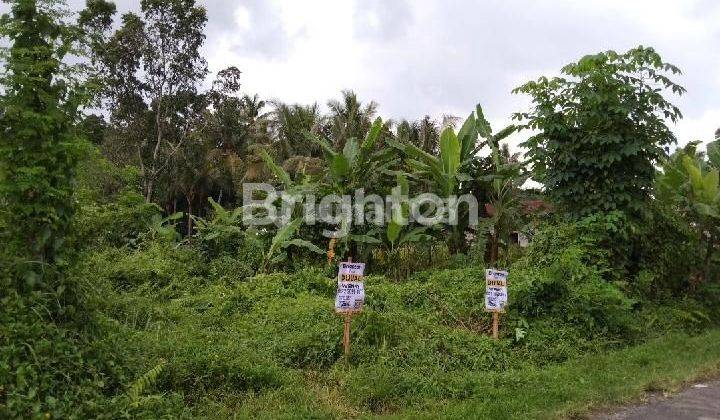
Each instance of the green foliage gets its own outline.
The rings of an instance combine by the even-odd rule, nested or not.
[[[637,280],[632,280],[632,286],[640,296],[648,298],[657,298],[669,293],[675,296],[683,296],[692,290],[693,274],[703,265],[703,246],[694,228],[674,209],[656,201],[650,207],[630,236],[631,248],[629,266],[629,272],[638,274]],[[644,272],[644,282],[640,281]]]
[[[84,248],[112,246],[118,247],[128,245],[136,245],[147,233],[154,219],[161,218],[161,210],[156,204],[148,204],[140,194],[135,192],[121,192],[116,199],[108,203],[93,203],[82,206],[79,210],[73,222],[73,239],[79,248]]]
[[[86,151],[87,143],[81,142],[75,129],[80,109],[90,100],[83,67],[66,65],[69,56],[78,55],[82,35],[75,26],[65,21],[66,14],[60,1],[15,1],[0,19],[0,34],[3,38],[2,59],[4,68],[0,77],[0,133],[0,201],[3,209],[0,215],[3,230],[0,234],[0,355],[0,418],[78,418],[95,416],[109,369],[92,340],[94,323],[91,309],[86,306],[76,280],[65,275],[74,250],[67,240],[75,208],[73,192],[77,163]]]
[[[720,184],[718,162],[718,142],[713,142],[708,145],[708,157],[707,161],[695,151],[696,142],[687,145],[684,150],[679,150],[665,162],[662,172],[657,175],[656,183],[659,202],[677,211],[686,219],[688,224],[696,229],[701,246],[702,264],[702,278],[710,279],[715,250],[720,242],[720,232],[718,222],[720,218]]]
[[[287,254],[279,252],[292,246],[306,249],[318,254],[326,254],[324,251],[309,241],[297,238],[293,238],[302,222],[302,219],[296,219],[278,229],[271,242],[263,261],[263,267],[266,272],[271,264],[276,264],[287,258]]]
[[[440,145],[439,156],[435,156],[410,143],[393,142],[390,144],[399,149],[408,157],[406,161],[415,176],[423,178],[428,182],[432,183],[438,194],[444,198],[456,193],[460,182],[468,177],[463,173],[469,159],[476,150],[477,133],[474,129],[475,116],[471,113],[457,136],[452,128],[445,128],[440,135]]]
[[[205,257],[210,259],[209,266],[210,275],[214,278],[229,281],[241,280],[254,275],[262,265],[266,247],[257,231],[241,229],[242,208],[227,210],[210,198],[210,203],[214,210],[213,214],[210,219],[195,218],[197,229],[194,238],[199,249]]]
[[[184,217],[182,212],[177,212],[164,217],[159,214],[154,214],[150,219],[146,235],[149,240],[156,240],[171,243],[175,243],[180,240],[181,236],[177,231],[175,227],[176,226],[174,222]]]
[[[7,248],[13,273],[12,281],[4,286],[26,293],[36,290],[56,294],[60,302],[73,298],[71,285],[64,284],[57,270],[63,266],[69,250],[63,247],[74,210],[72,195],[77,162],[83,151],[74,130],[79,114],[79,110],[88,98],[81,79],[82,72],[63,63],[67,55],[73,52],[79,40],[72,26],[57,18],[63,13],[56,2],[21,1],[14,4],[9,12],[0,17],[0,35],[13,41],[11,47],[3,50],[5,69],[0,80],[3,90],[0,100],[0,127],[4,138],[0,146],[0,196],[4,197],[7,208],[4,215],[7,230],[2,239]],[[48,308],[53,312],[59,308]]]
[[[523,85],[513,91],[531,95],[534,105],[532,112],[515,114],[515,118],[525,122],[522,128],[542,131],[525,142],[533,167],[533,178],[545,184],[549,197],[570,215],[576,217],[599,212],[619,210],[635,216],[642,211],[650,193],[655,174],[654,165],[666,155],[663,147],[675,142],[675,137],[665,123],[665,119],[675,122],[681,115],[680,110],[661,96],[666,88],[679,95],[686,91],[667,77],[666,73],[679,74],[679,69],[663,61],[653,49],[640,46],[621,54],[611,51],[585,56],[580,61],[565,66],[561,72],[567,77],[543,78]]]
[[[127,391],[127,395],[130,400],[130,406],[137,407],[142,404],[142,394],[146,393],[157,381],[158,377],[167,363],[163,359],[156,366],[141,376],[130,385]]]
[[[500,245],[505,244],[501,266],[506,266],[509,262],[510,236],[513,231],[519,230],[520,210],[519,191],[523,183],[527,180],[527,176],[524,164],[515,160],[511,156],[504,157],[501,153],[500,142],[516,131],[516,127],[511,125],[494,134],[490,124],[485,118],[481,106],[477,105],[476,110],[477,120],[476,124],[478,133],[487,143],[491,150],[491,156],[492,168],[490,173],[483,176],[482,180],[489,184],[488,191],[489,206],[491,210],[490,219],[485,222],[483,227],[493,227],[490,236],[490,258],[489,262],[493,267],[500,258]],[[478,233],[483,234],[490,229],[480,229]]]
[[[192,0],[143,0],[142,17],[128,12],[110,37],[115,6],[102,0],[89,1],[77,27],[63,23],[54,2],[16,1],[2,21],[2,33],[13,41],[2,82],[0,127],[8,139],[0,147],[0,239],[5,240],[0,268],[0,417],[114,418],[241,417],[355,417],[457,406],[474,398],[489,416],[546,413],[516,396],[503,407],[487,404],[483,398],[500,398],[519,385],[576,386],[570,379],[558,385],[545,376],[584,372],[583,357],[609,361],[596,354],[678,330],[700,333],[720,321],[720,292],[713,281],[698,282],[694,270],[704,261],[704,278],[710,280],[717,237],[720,146],[710,143],[706,159],[687,149],[668,160],[657,180],[657,203],[647,206],[654,167],[674,139],[663,121],[679,119],[679,111],[663,98],[656,84],[681,94],[683,90],[663,74],[678,71],[648,48],[589,56],[563,69],[567,78],[541,79],[518,88],[534,97],[534,111],[516,116],[541,133],[527,141],[536,176],[573,220],[542,224],[527,252],[510,266],[510,303],[497,341],[490,339],[491,316],[484,311],[485,228],[492,226],[491,264],[499,260],[498,248],[519,225],[524,165],[500,143],[517,129],[514,125],[494,133],[479,105],[455,133],[452,118],[442,133],[428,117],[417,128],[402,123],[393,142],[389,123],[375,118],[375,103],[362,105],[351,91],[329,104],[330,116],[324,119],[316,108],[278,106],[270,120],[259,97],[239,96],[239,68],[223,69],[207,95],[196,90],[207,69],[200,52],[207,13]],[[228,179],[250,179],[252,164],[262,164],[289,193],[349,194],[357,188],[383,193],[409,194],[411,186],[446,197],[471,190],[491,206],[468,256],[463,253],[467,225],[445,230],[407,225],[408,203],[398,206],[387,228],[338,226],[346,236],[334,242],[340,256],[346,253],[368,262],[365,311],[352,317],[351,355],[345,360],[340,341],[343,321],[332,311],[337,279],[326,274],[335,267],[297,269],[309,254],[319,261],[318,229],[302,225],[296,213],[279,229],[242,229],[242,210],[220,206],[234,200]],[[112,106],[108,126],[101,117],[78,115],[91,89],[100,89]],[[79,39],[93,54],[87,69],[101,70],[83,86],[84,72],[63,65],[66,54],[79,54]],[[104,159],[90,142],[120,148],[124,168]],[[318,161],[321,153],[326,166],[305,172],[307,166],[275,162],[276,157]],[[188,239],[180,243],[178,197],[186,199]],[[565,389],[555,391],[547,405],[565,403]],[[82,151],[76,197],[72,196],[76,167]],[[448,245],[431,241],[438,232],[449,236]],[[483,146],[490,146],[490,157],[477,158]],[[578,390],[596,389],[580,378]],[[163,192],[163,208],[150,202]],[[267,273],[287,260],[282,272]],[[504,265],[513,261],[506,246]],[[73,222],[76,198],[80,208]]]
[[[372,264],[367,268],[374,273],[382,274],[396,281],[404,280],[421,271],[442,268],[449,268],[452,262],[452,255],[447,245],[442,242],[420,240],[416,241],[412,240],[391,249],[381,248],[376,248],[371,252]],[[408,234],[412,236],[412,229]],[[479,265],[483,265],[481,260]]]
[[[390,413],[416,408],[437,398],[455,402],[475,397],[479,379],[514,371],[517,380],[526,380],[532,373],[598,353],[670,331],[691,329],[698,332],[715,323],[718,315],[701,302],[686,298],[674,305],[626,298],[620,285],[603,279],[602,264],[593,264],[582,242],[593,243],[592,236],[571,243],[585,227],[568,224],[553,237],[550,229],[539,234],[528,254],[510,268],[511,305],[502,319],[500,342],[494,342],[488,335],[492,320],[482,306],[485,291],[483,267],[419,271],[400,282],[373,275],[366,277],[366,309],[352,319],[351,354],[348,365],[342,361],[342,321],[332,310],[337,281],[318,268],[234,279],[239,257],[224,252],[208,261],[191,247],[148,242],[138,249],[118,249],[86,254],[74,275],[93,285],[90,289],[108,327],[106,345],[117,348],[113,358],[117,370],[112,377],[108,399],[94,397],[96,404],[107,413],[126,413],[132,416],[213,416],[236,411],[272,417],[295,411],[317,415],[324,413]],[[167,361],[149,389],[142,393],[136,408],[127,397],[127,387],[163,361]],[[428,259],[415,254],[414,260]]]
[[[92,60],[98,63],[101,71],[98,77],[103,97],[110,102],[112,127],[120,131],[126,142],[130,142],[141,167],[144,194],[148,202],[152,199],[162,178],[169,175],[174,163],[175,155],[188,140],[190,129],[195,128],[187,121],[197,119],[203,98],[196,94],[198,84],[207,74],[206,62],[199,52],[205,38],[203,31],[207,18],[205,8],[195,6],[194,0],[174,0],[170,1],[146,0],[140,3],[142,17],[130,12],[122,16],[122,25],[111,34],[95,39],[91,46]],[[82,18],[101,32],[110,32],[114,8],[92,1]]]
[[[521,260],[512,267],[512,282],[513,298],[509,305],[524,316],[549,316],[562,319],[571,324],[580,327],[591,337],[596,334],[621,334],[626,332],[631,320],[631,311],[633,303],[616,284],[604,280],[601,272],[595,267],[586,265],[582,248],[569,247],[555,253],[555,261],[547,267],[523,266],[526,261]]]
[[[90,278],[104,278],[115,288],[122,290],[136,289],[149,290],[164,296],[173,296],[183,290],[203,281],[199,276],[206,274],[202,258],[191,249],[175,247],[165,242],[149,243],[149,244],[138,249],[109,249],[86,257],[81,267]],[[113,265],[106,263],[107,260],[114,261]]]

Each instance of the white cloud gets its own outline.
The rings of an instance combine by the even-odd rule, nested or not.
[[[712,109],[708,109],[699,115],[691,117],[687,117],[680,121],[675,125],[674,130],[678,139],[678,145],[681,146],[691,141],[699,140],[705,143],[714,140],[714,134],[720,127],[720,107]]]
[[[667,61],[679,66],[685,73],[676,79],[689,90],[682,98],[668,97],[683,110],[685,117],[674,129],[681,145],[692,139],[709,139],[720,124],[720,4],[717,0],[482,0],[392,0],[308,0],[298,1],[276,0],[197,0],[207,7],[209,19],[205,51],[212,72],[234,64],[243,71],[243,84],[246,92],[290,102],[325,103],[342,89],[354,89],[363,101],[377,100],[381,115],[390,118],[419,118],[426,113],[438,117],[446,113],[465,117],[480,101],[489,119],[499,128],[507,123],[511,113],[528,107],[528,98],[510,93],[515,86],[539,76],[556,74],[563,65],[586,54],[609,49],[622,51],[640,44],[654,46]],[[138,0],[119,0],[118,5],[122,11],[139,8]],[[511,141],[515,145],[522,140],[522,134]],[[82,0],[71,0],[74,8]]]

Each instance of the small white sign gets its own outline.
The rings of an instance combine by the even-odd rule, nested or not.
[[[508,297],[507,290],[507,282],[508,272],[494,269],[486,269],[486,284],[485,307],[485,311],[498,312],[504,312]]]
[[[338,286],[335,303],[336,312],[357,312],[362,310],[365,295],[363,279],[365,264],[359,263],[341,262],[338,275]]]

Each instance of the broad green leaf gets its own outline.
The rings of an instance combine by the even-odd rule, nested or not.
[[[457,136],[461,144],[461,160],[469,159],[470,156],[474,150],[478,135],[475,126],[476,123],[474,113],[471,113],[465,121],[459,131]]]
[[[710,165],[716,169],[720,169],[720,139],[712,142],[708,143],[707,148],[707,155]]]
[[[343,154],[349,163],[350,167],[354,166],[355,161],[360,149],[356,139],[351,138],[347,140],[343,149]]]
[[[292,183],[291,178],[283,168],[276,164],[270,155],[266,151],[261,149],[260,152],[260,156],[263,160],[266,165],[271,171],[281,182],[281,183],[287,187],[291,187]]]
[[[313,134],[309,133],[308,132],[307,136],[313,142],[318,145],[322,148],[326,156],[326,160],[329,160],[331,157],[336,155],[337,153],[327,141]]]
[[[383,126],[382,119],[379,117],[377,117],[374,122],[367,134],[362,144],[362,149],[367,151],[372,149],[376,143]]]
[[[714,202],[718,193],[718,188],[719,174],[717,169],[712,169],[704,176],[703,181],[703,197],[705,202],[710,203]]]
[[[457,137],[451,128],[445,128],[441,134],[440,143],[440,153],[442,161],[444,173],[453,176],[457,173],[460,162],[460,145]]]
[[[409,193],[409,186],[407,178],[403,173],[398,173],[396,176],[398,186],[400,187],[401,194],[406,195],[410,194]]]
[[[476,129],[479,135],[484,138],[488,138],[492,136],[492,131],[491,127],[489,123],[486,119],[483,112],[481,105],[477,103],[476,110]]]
[[[388,225],[386,230],[386,234],[389,241],[393,244],[395,243],[399,236],[403,226],[398,223],[394,220],[392,220]]]
[[[431,239],[431,235],[425,234],[429,227],[425,226],[421,226],[423,227],[418,227],[412,230],[403,236],[398,244],[417,242],[425,240]]]
[[[378,244],[383,242],[379,239],[375,237],[368,234],[364,234],[362,235],[351,235],[351,240],[355,242],[361,243],[374,244]]]
[[[494,136],[495,140],[498,142],[506,138],[512,134],[517,130],[517,126],[513,125],[509,125],[511,126],[506,127],[499,132]]]
[[[685,170],[688,174],[692,187],[693,191],[697,194],[701,193],[703,187],[703,183],[702,174],[700,169],[692,158],[688,156],[683,156],[683,166]]]
[[[350,166],[349,162],[346,156],[342,154],[337,154],[333,156],[330,162],[330,168],[331,172],[335,178],[342,178],[346,176],[349,172]]]
[[[277,231],[272,240],[272,245],[278,245],[290,239],[295,233],[295,232],[299,227],[302,222],[302,219],[298,218],[283,226]]]
[[[461,173],[463,172],[456,174],[457,179],[461,182],[468,182],[473,180],[474,178],[471,176],[465,173]]]
[[[166,217],[163,221],[164,222],[168,221],[172,221],[180,219],[184,217],[184,213],[182,212],[176,212]]]
[[[290,246],[295,246],[307,249],[318,254],[325,254],[325,251],[314,244],[306,240],[296,238],[285,242],[283,245],[283,248]]]

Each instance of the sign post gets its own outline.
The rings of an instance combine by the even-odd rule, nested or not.
[[[351,318],[353,314],[362,311],[365,296],[363,279],[365,263],[353,263],[350,258],[348,262],[341,262],[339,266],[338,279],[338,287],[335,302],[335,311],[344,316],[343,342],[344,352],[346,363],[350,353],[350,330]]]
[[[494,269],[486,269],[486,283],[485,310],[493,313],[492,328],[492,334],[494,339],[498,340],[499,314],[505,311],[505,307],[507,304],[507,282],[508,272]]]

